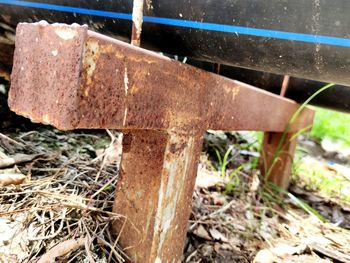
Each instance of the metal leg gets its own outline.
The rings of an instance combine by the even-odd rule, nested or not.
[[[193,191],[196,175],[198,162],[202,144],[202,135],[189,136],[185,134],[169,133],[164,131],[146,130],[129,130],[124,134],[123,143],[123,154],[121,164],[121,174],[118,182],[113,211],[126,217],[126,219],[117,220],[114,225],[114,229],[117,233],[121,232],[120,241],[122,247],[128,247],[126,253],[136,262],[170,262],[177,262],[181,260],[185,235],[187,231],[187,225],[191,208]]]
[[[281,153],[277,156],[277,160],[271,168],[273,162],[274,156],[277,150],[278,145],[281,139],[283,133],[275,132],[264,132],[264,137],[262,145],[263,153],[262,151],[263,159],[260,166],[264,176],[268,176],[268,180],[274,183],[280,187],[284,189],[288,188],[289,184],[293,158],[296,146],[296,140],[290,141],[293,134],[289,133],[287,135],[285,138],[285,142],[283,145]]]

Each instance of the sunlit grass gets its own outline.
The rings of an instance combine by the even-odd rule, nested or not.
[[[325,196],[332,198],[335,198],[344,202],[350,205],[350,182],[345,178],[336,172],[331,169],[325,164],[321,162],[314,162],[312,163],[300,161],[294,163],[293,181],[297,183],[297,185],[311,191],[315,191],[320,193]]]
[[[327,137],[334,140],[339,140],[343,142],[346,146],[350,146],[350,114],[347,114],[339,112],[324,109],[320,108],[315,108],[316,112],[313,127],[311,133],[312,136],[319,140],[321,140]]]

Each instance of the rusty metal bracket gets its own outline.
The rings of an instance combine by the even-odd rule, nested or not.
[[[293,159],[297,143],[297,139],[293,138],[294,131],[289,130],[284,137],[283,133],[286,131],[278,132],[265,132],[264,135],[261,149],[262,149],[260,161],[260,169],[265,177],[272,182],[284,189],[288,188],[290,181],[290,177]],[[284,97],[288,88],[290,76],[285,75],[282,82],[280,96]],[[302,118],[306,118],[306,123],[309,122],[309,128],[311,128],[314,114],[312,110],[309,110]],[[308,126],[304,123],[300,123],[300,117],[299,122],[293,123],[294,130],[301,130]]]
[[[49,24],[42,22],[31,24],[19,24],[17,28],[16,46],[9,98],[9,105],[16,113],[31,118],[32,121],[50,124],[62,130],[70,130],[80,128],[102,128],[119,129],[124,132],[121,172],[117,187],[114,211],[126,215],[127,221],[119,221],[114,224],[115,231],[123,230],[120,240],[122,247],[128,247],[127,252],[135,262],[177,262],[181,260],[197,166],[202,143],[202,136],[206,129],[227,130],[253,130],[282,132],[298,105],[292,101],[255,88],[246,84],[209,73],[146,50],[107,37],[90,31],[85,27],[74,25]],[[312,112],[306,108],[299,119],[298,126],[294,126],[291,131],[307,126],[312,119]]]

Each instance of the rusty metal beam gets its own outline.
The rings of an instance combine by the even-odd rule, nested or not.
[[[126,220],[114,222],[114,230],[121,232],[120,242],[135,262],[177,262],[181,260],[183,244],[191,205],[191,200],[203,133],[208,129],[235,130],[256,130],[282,132],[291,116],[299,105],[294,102],[266,92],[240,82],[221,77],[178,62],[152,52],[88,31],[86,27],[56,24],[52,25],[42,22],[31,24],[19,24],[17,28],[16,46],[9,98],[9,104],[12,110],[35,121],[53,125],[61,130],[69,130],[79,128],[104,128],[121,129],[124,133],[121,172],[117,187],[114,211],[126,215]],[[305,110],[298,123],[291,131],[298,129],[309,123],[310,110]]]
[[[9,95],[9,104],[14,111],[35,121],[51,124],[63,130],[82,128],[139,129],[165,129],[204,130],[208,129],[229,130],[246,130],[283,131],[287,120],[297,108],[297,104],[290,100],[284,99],[240,82],[209,73],[146,50],[88,31],[86,27],[58,25],[49,26],[42,23],[19,24],[17,30],[17,38],[12,79],[12,88]]]

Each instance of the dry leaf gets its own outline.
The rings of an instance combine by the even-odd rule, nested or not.
[[[34,154],[30,155],[24,154],[17,154],[6,158],[0,159],[0,168],[4,168],[12,166],[16,164],[27,162],[29,162],[40,156],[40,154]]]
[[[209,171],[204,168],[199,168],[197,174],[196,183],[196,187],[203,188],[208,188],[216,186],[224,183],[223,179],[221,178],[217,172],[213,172]]]
[[[22,174],[16,173],[0,173],[0,186],[14,185],[18,185],[22,183],[23,183],[26,178],[26,176]]]
[[[224,242],[228,242],[228,239],[220,232],[216,229],[210,229],[209,232],[214,239],[220,241]]]
[[[278,243],[273,249],[271,249],[273,253],[277,256],[281,258],[283,258],[296,254],[300,254],[304,252],[307,248],[308,247],[304,244],[302,244],[298,246],[291,246],[287,244],[282,243]]]
[[[73,239],[67,240],[63,242],[58,244],[52,248],[42,256],[38,262],[39,263],[53,263],[57,261],[55,260],[57,257],[65,255],[77,249],[85,244],[85,238],[81,238],[77,240]]]
[[[208,240],[212,240],[212,239],[209,235],[209,234],[206,230],[202,225],[199,225],[198,228],[193,231],[194,234],[201,238]]]
[[[269,263],[278,262],[277,258],[274,255],[269,249],[263,249],[258,252],[253,261],[253,263]]]
[[[250,187],[250,191],[252,192],[256,192],[258,190],[260,183],[260,181],[257,173],[255,172],[254,172],[252,177],[252,181]]]

